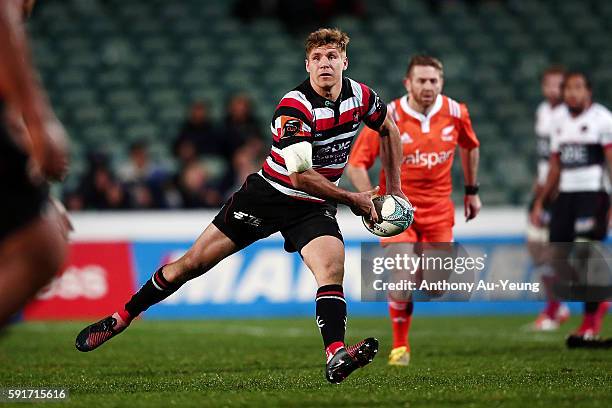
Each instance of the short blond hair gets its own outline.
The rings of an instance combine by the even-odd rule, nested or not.
[[[309,34],[305,42],[305,47],[306,57],[308,57],[311,51],[315,48],[326,45],[333,45],[342,53],[346,53],[347,46],[350,40],[349,36],[344,32],[337,28],[321,28]]]

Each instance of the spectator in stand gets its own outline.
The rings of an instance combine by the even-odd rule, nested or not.
[[[82,209],[128,209],[130,206],[130,201],[128,195],[124,190],[111,171],[106,157],[98,153],[88,154],[89,158],[90,167],[81,181],[78,189],[66,203],[69,209],[76,200],[73,196],[81,196]]]
[[[249,140],[254,139],[263,140],[261,129],[261,125],[254,114],[250,98],[244,94],[239,94],[232,97],[228,104],[223,128],[224,139],[230,143],[231,154],[228,158],[232,156],[238,148],[246,144]],[[263,151],[263,143],[261,148]]]
[[[230,153],[227,158],[229,166],[229,170],[226,175],[221,181],[220,186],[221,190],[227,192],[232,192],[244,182],[246,176],[261,166],[266,147],[262,137],[261,126],[253,111],[251,100],[244,94],[239,94],[232,97],[228,104],[224,122],[223,133],[224,137],[228,144],[228,148]]]
[[[118,172],[119,179],[129,191],[132,202],[132,207],[137,208],[162,208],[166,206],[164,195],[164,190],[168,176],[167,172],[161,167],[152,163],[145,143],[141,141],[136,141],[130,147],[129,156],[129,160],[120,166]]]
[[[224,155],[224,143],[210,119],[208,106],[203,101],[196,101],[191,105],[188,115],[179,132],[174,142],[173,149],[174,153],[178,156],[181,149],[186,145],[191,145],[195,148],[197,155]]]
[[[232,161],[233,185],[229,190],[232,192],[237,190],[244,182],[249,174],[256,172],[262,166],[264,158],[261,153],[263,148],[263,143],[260,139],[250,138],[244,145],[237,149],[233,156]]]
[[[197,162],[193,162],[186,165],[182,170],[178,176],[178,187],[181,195],[183,208],[196,208],[219,207],[223,199],[222,195],[210,182],[207,170],[203,165]]]

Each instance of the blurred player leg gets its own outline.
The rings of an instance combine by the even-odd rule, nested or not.
[[[35,219],[0,242],[0,295],[0,327],[15,313],[19,311],[32,296],[47,283],[60,267],[64,259],[66,251],[66,244],[56,211],[50,210],[41,217]]]

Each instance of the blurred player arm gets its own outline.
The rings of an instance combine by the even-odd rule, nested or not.
[[[458,141],[464,177],[465,192],[464,197],[464,214],[466,222],[476,217],[480,212],[482,205],[478,193],[478,185],[477,178],[479,162],[479,141],[473,128],[466,104],[460,104],[460,114],[458,120],[459,134]]]
[[[19,132],[14,136],[21,139],[20,144],[27,147],[35,163],[46,178],[60,179],[65,176],[68,166],[68,158],[65,131],[55,116],[49,104],[46,96],[38,81],[30,60],[29,50],[23,25],[23,10],[21,1],[13,0],[0,1],[0,62],[0,93],[5,96],[9,111],[15,116],[18,111],[23,119],[27,132]]]
[[[537,227],[542,225],[541,220],[544,202],[552,197],[553,194],[557,189],[560,177],[561,166],[560,157],[560,153],[557,151],[552,151],[549,161],[549,170],[545,184],[536,196],[530,216],[530,222]]]

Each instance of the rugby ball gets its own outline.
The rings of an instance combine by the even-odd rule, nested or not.
[[[372,199],[379,218],[378,223],[372,222],[369,217],[362,217],[363,223],[367,230],[378,236],[385,237],[389,237],[397,235],[406,230],[412,223],[414,219],[414,208],[409,201],[397,196],[391,195],[376,196]]]

